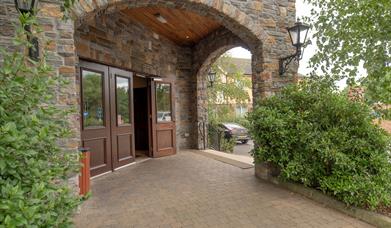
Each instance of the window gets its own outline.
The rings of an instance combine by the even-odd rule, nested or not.
[[[171,85],[169,84],[161,83],[157,83],[156,86],[156,104],[157,118],[157,122],[167,122],[172,121],[172,116],[171,107],[172,109],[171,100]]]
[[[130,82],[129,78],[120,77],[116,76],[116,104],[117,120],[117,124],[118,126],[131,123],[130,122],[130,99],[129,90]]]
[[[104,114],[103,97],[103,74],[91,71],[86,70],[82,70],[82,84],[83,114],[83,128],[91,127],[95,127],[104,126],[104,118],[105,112]]]
[[[239,117],[244,117],[248,111],[248,108],[244,105],[237,105],[236,108],[236,116]]]

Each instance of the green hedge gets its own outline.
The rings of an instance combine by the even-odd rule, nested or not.
[[[373,208],[390,204],[391,188],[390,137],[384,130],[373,124],[373,116],[370,108],[363,104],[351,101],[339,93],[317,86],[306,86],[294,86],[286,88],[279,94],[261,101],[248,118],[250,123],[250,132],[258,148],[253,151],[256,162],[268,161],[273,163],[281,169],[281,178],[291,181],[301,183],[320,190],[339,199],[347,204],[356,206]]]

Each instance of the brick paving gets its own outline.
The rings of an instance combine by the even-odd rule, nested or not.
[[[301,196],[256,179],[253,173],[253,169],[242,169],[190,152],[181,152],[177,155],[158,159],[154,159],[122,169],[114,173],[92,180],[93,196],[83,204],[81,211],[75,218],[76,227],[236,227],[362,227],[370,227],[370,225],[323,206]]]

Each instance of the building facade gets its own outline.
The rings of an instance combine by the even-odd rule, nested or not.
[[[201,148],[203,138],[199,131],[200,124],[207,121],[207,85],[206,74],[213,63],[221,54],[234,47],[243,47],[252,52],[252,90],[254,102],[274,93],[286,84],[295,81],[297,76],[297,66],[293,65],[285,76],[279,76],[279,58],[289,55],[293,52],[287,28],[295,23],[295,0],[78,0],[71,10],[71,19],[64,20],[60,1],[40,0],[38,4],[38,21],[44,31],[40,35],[40,47],[46,51],[49,63],[55,69],[55,73],[69,80],[69,85],[57,91],[56,103],[60,106],[77,108],[80,112],[70,117],[69,121],[75,136],[67,140],[64,146],[70,149],[75,149],[80,146],[90,147],[92,151],[91,170],[93,176],[109,172],[134,161],[137,156],[159,157],[174,154],[178,150],[185,148]],[[11,40],[15,33],[14,23],[18,23],[18,15],[13,0],[1,0],[0,9],[0,46],[13,50]]]
[[[220,108],[224,109],[229,112],[227,113],[230,118],[244,118],[248,112],[252,110],[253,104],[253,98],[251,82],[252,76],[251,63],[251,59],[242,58],[228,57],[222,56],[214,63],[218,70],[219,77],[215,80],[221,83],[226,84],[235,83],[236,78],[237,79],[244,83],[243,91],[248,95],[248,99],[244,101],[238,101],[234,99],[225,98],[222,93],[221,99],[216,100],[213,104],[209,104],[209,107],[214,106],[218,109]],[[240,78],[239,80],[238,75]]]

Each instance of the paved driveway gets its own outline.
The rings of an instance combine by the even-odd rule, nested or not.
[[[190,152],[182,152],[175,156],[154,159],[122,169],[114,173],[95,179],[92,184],[93,195],[82,207],[81,214],[77,215],[75,219],[76,227],[236,227],[369,227],[369,225],[330,209],[324,207],[310,200],[256,179],[253,174],[253,169],[242,169]]]
[[[234,148],[233,154],[246,156],[251,157],[250,153],[249,153],[254,147],[253,141],[251,140],[244,144],[236,144]]]

